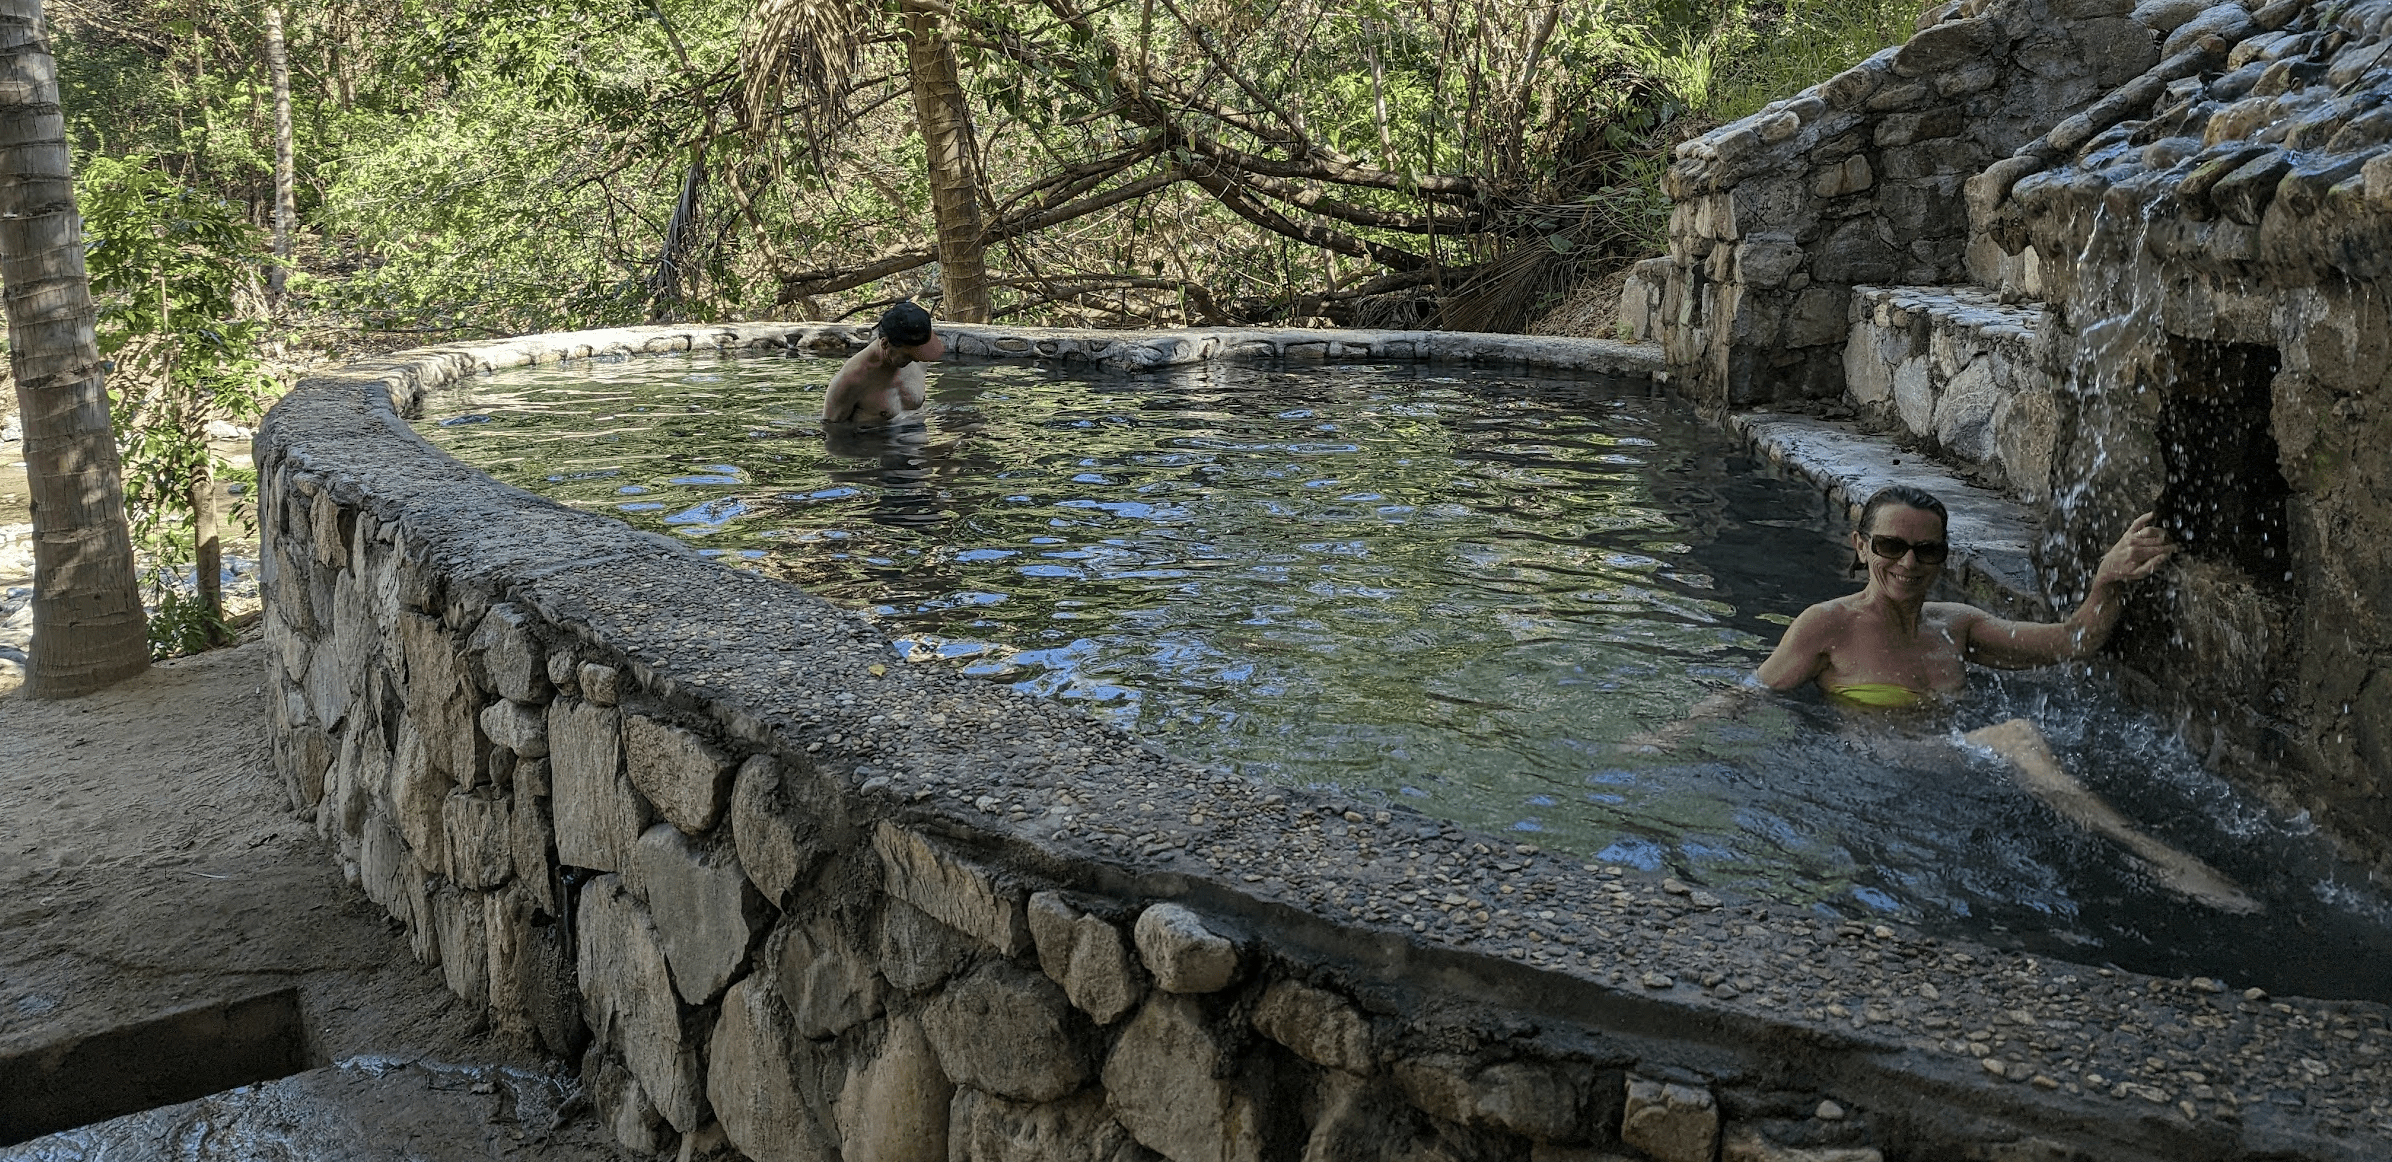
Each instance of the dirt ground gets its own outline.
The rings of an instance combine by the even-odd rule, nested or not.
[[[0,1058],[205,1002],[294,987],[298,990],[310,1064],[327,1065],[359,1057],[554,1074],[554,1064],[506,1048],[484,1034],[482,1019],[447,992],[438,970],[417,964],[399,927],[340,876],[334,855],[290,806],[267,755],[264,644],[252,643],[169,662],[101,694],[65,703],[0,696]],[[435,1125],[410,1157],[614,1158],[587,1117],[552,1134],[546,1115],[519,1127],[466,1118],[446,1139]],[[369,1075],[298,1085],[276,1101],[306,1103],[310,1092],[326,1124],[371,1125],[341,1109],[388,1105],[404,1087],[433,1088],[441,1075],[401,1069]],[[81,1158],[60,1146],[48,1153],[0,1152],[0,1157]],[[179,1132],[168,1118],[154,1132]]]

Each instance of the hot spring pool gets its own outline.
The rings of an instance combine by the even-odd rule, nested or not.
[[[2266,810],[2203,769],[2166,730],[2076,674],[1976,675],[1971,699],[1934,714],[1852,714],[1805,696],[1768,702],[1661,755],[1621,749],[1756,665],[1793,611],[1851,590],[1840,521],[1809,485],[1773,478],[1731,438],[1649,384],[1419,365],[1206,366],[1132,377],[1018,364],[949,363],[932,369],[928,430],[906,440],[826,441],[816,417],[835,360],[790,357],[591,359],[474,379],[418,425],[441,448],[511,484],[687,540],[701,551],[877,613],[897,655],[1076,701],[1178,753],[1249,775],[1417,809],[1555,849],[1845,914],[1883,915],[2083,961],[2331,997],[2392,998],[2391,910],[2297,820]],[[2018,715],[2035,720],[2085,783],[2150,832],[2206,860],[2268,904],[2259,916],[2222,915],[2168,894],[2118,845],[2073,828],[2016,786],[2002,766],[1956,747],[1957,732]]]

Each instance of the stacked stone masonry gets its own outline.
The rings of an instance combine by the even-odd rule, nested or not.
[[[1697,402],[1720,408],[1843,394],[1847,316],[1854,286],[1937,286],[1998,279],[2001,252],[1972,228],[1963,184],[1973,175],[2120,86],[2185,67],[2162,56],[2159,34],[2131,16],[2129,0],[1963,0],[1929,10],[1918,35],[1809,90],[1680,145],[1663,185],[1676,203],[1670,230],[1671,275],[1662,308],[1663,340],[1673,374]]]
[[[2036,550],[2043,586],[2061,609],[2078,600],[2102,552],[2135,514],[2152,510],[2188,548],[2150,596],[2134,601],[2114,649],[2126,687],[2163,712],[2213,764],[2256,782],[2290,812],[2307,811],[2382,876],[2392,876],[2392,515],[2386,376],[2392,345],[2392,0],[2235,2],[2185,0],[1964,0],[1928,9],[1911,39],[1808,91],[1680,146],[1665,183],[1676,203],[1659,331],[1674,380],[1699,403],[1724,409],[1838,395],[2041,510]]]
[[[1876,427],[1907,432],[1945,460],[1977,470],[1986,483],[2032,504],[2050,496],[2050,457],[2055,438],[2055,402],[2038,341],[2043,312],[2034,305],[2004,305],[1993,292],[1974,287],[1861,287],[1855,288],[1850,302],[1850,328],[1843,357],[1848,398],[1869,411]]]
[[[718,1146],[755,1160],[1454,1159],[1847,1162],[1894,1160],[2372,1158],[2392,1126],[2392,1033],[2382,1006],[2268,998],[2207,980],[2164,981],[2055,963],[1653,882],[1394,809],[1257,785],[1173,759],[1061,706],[894,656],[876,625],[785,585],[720,567],[669,541],[505,487],[437,453],[404,423],[428,391],[473,372],[552,358],[841,344],[844,331],[748,325],[570,334],[416,353],[308,380],[272,411],[258,435],[278,763],[355,880],[413,934],[415,952],[500,1031],[578,1061],[599,1116],[630,1147],[695,1158]]]

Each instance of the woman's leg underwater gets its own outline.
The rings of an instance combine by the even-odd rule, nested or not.
[[[2262,907],[2220,873],[2192,855],[2177,850],[2139,830],[2066,771],[2040,731],[2025,719],[2014,719],[1965,734],[1965,741],[1992,750],[2008,759],[2021,785],[2071,821],[2119,842],[2150,865],[2167,888],[2194,900],[2231,913],[2255,913]]]

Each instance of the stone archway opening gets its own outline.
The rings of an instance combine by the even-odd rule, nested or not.
[[[2291,489],[2281,470],[2271,422],[2272,383],[2280,368],[2280,353],[2272,346],[2168,337],[2169,376],[2164,385],[2156,432],[2165,468],[2163,490],[2155,508],[2158,521],[2192,558],[2238,568],[2263,590],[2289,591],[2292,577],[2286,509]]]

